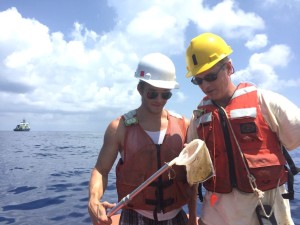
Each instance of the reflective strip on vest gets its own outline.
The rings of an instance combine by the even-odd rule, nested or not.
[[[198,126],[203,123],[211,122],[212,120],[212,112],[211,112],[204,114],[197,119],[196,122],[197,126]]]
[[[257,90],[258,89],[254,86],[249,86],[244,88],[238,89],[234,92],[234,94],[231,99],[235,98],[240,96]],[[206,105],[211,105],[213,104],[211,100],[202,100],[200,104],[197,106],[199,107],[208,106]]]
[[[125,119],[125,120],[132,119],[134,116],[135,118],[136,113],[136,110],[132,110],[127,113],[123,115]]]
[[[256,107],[251,107],[251,108],[235,109],[230,111],[230,118],[232,119],[246,117],[256,118],[257,113],[256,111]]]
[[[255,86],[249,86],[244,88],[238,89],[237,89],[232,97],[232,99],[251,92],[258,90],[257,89]]]
[[[205,106],[208,105],[213,105],[212,101],[210,100],[202,100],[198,106],[199,107]]]

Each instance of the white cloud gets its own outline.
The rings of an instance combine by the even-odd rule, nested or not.
[[[273,45],[267,52],[261,53],[257,53],[253,55],[252,56],[250,59],[250,67],[251,65],[254,69],[257,64],[266,64],[272,66],[274,66],[283,67],[287,65],[291,58],[291,51],[289,47],[285,45]]]
[[[0,12],[0,104],[8,107],[1,107],[2,112],[6,108],[15,112],[26,109],[27,112],[41,112],[45,114],[56,114],[50,118],[62,120],[62,114],[81,114],[84,119],[87,113],[94,113],[103,117],[115,117],[121,113],[138,106],[141,101],[136,89],[137,80],[133,76],[138,59],[147,53],[160,51],[170,56],[179,55],[184,61],[185,39],[188,35],[186,31],[191,23],[197,27],[197,32],[208,31],[220,33],[225,36],[237,40],[246,40],[255,37],[245,45],[250,49],[258,49],[266,46],[268,42],[265,34],[255,34],[265,29],[264,21],[259,15],[243,10],[234,0],[225,0],[209,7],[205,1],[197,0],[190,0],[188,4],[182,0],[151,1],[115,0],[108,0],[109,6],[113,7],[116,13],[117,18],[107,18],[116,20],[116,26],[111,28],[109,32],[100,34],[75,21],[71,34],[64,34],[60,32],[50,33],[49,28],[35,19],[25,18],[14,8]],[[266,52],[252,55],[248,67],[245,72],[252,79],[260,79],[260,83],[271,87],[269,79],[278,80],[278,76],[274,71],[275,67],[286,66],[290,59],[291,55],[290,49],[284,45],[275,45]],[[189,98],[184,93],[179,91],[174,94],[178,102],[182,102]],[[68,41],[64,35],[69,36]]]
[[[33,58],[37,58],[52,51],[48,32],[48,28],[44,25],[33,19],[24,19],[18,12],[15,8],[12,8],[0,13],[0,21],[1,33],[0,37],[1,49],[4,43],[6,43],[7,47],[4,46],[5,50],[5,53],[9,55],[6,60],[7,66],[12,68],[25,65]]]
[[[263,34],[256,34],[252,40],[247,41],[245,45],[248,49],[252,50],[256,50],[264,47],[268,44],[268,39],[267,35]]]
[[[278,90],[282,88],[286,85],[286,82],[282,82],[284,78],[281,78],[279,74],[276,73],[275,69],[278,68],[287,66],[287,65],[292,58],[292,54],[290,48],[285,45],[273,45],[268,51],[261,53],[257,53],[253,54],[250,58],[248,67],[246,69],[238,71],[233,78],[236,81],[249,81],[254,83],[263,88],[273,90]],[[297,83],[299,81],[293,81]]]
[[[261,30],[265,28],[264,22],[261,17],[251,12],[246,12],[239,8],[235,1],[231,0],[226,0],[219,3],[211,8],[207,7],[203,7],[198,2],[198,6],[190,5],[191,9],[190,18],[198,25],[200,29],[206,31],[215,30],[224,33],[228,37],[234,38],[245,37],[251,36],[256,30]]]
[[[294,23],[295,20],[298,20],[300,11],[300,0],[268,0],[260,1],[262,0],[257,0],[256,4],[260,5],[262,9],[264,9],[266,13],[272,12],[273,13],[269,16],[272,17],[280,23],[284,21],[287,23]]]
[[[4,46],[8,45],[13,47],[8,50],[6,55],[2,55],[2,70],[7,72],[1,74],[1,81],[5,81],[9,85],[13,82],[26,84],[31,86],[31,91],[28,93],[21,93],[25,89],[20,89],[20,93],[12,94],[17,108],[21,104],[27,104],[46,110],[75,111],[81,111],[96,110],[100,107],[104,107],[127,108],[133,105],[138,98],[137,92],[128,92],[134,87],[133,70],[127,62],[133,61],[129,54],[127,61],[125,59],[127,55],[123,48],[119,50],[122,43],[116,44],[116,39],[112,39],[104,45],[99,45],[101,41],[96,33],[88,30],[77,23],[74,24],[73,39],[68,42],[63,39],[65,37],[60,33],[55,33],[49,34],[47,27],[32,19],[23,18],[14,7],[11,9],[0,13],[1,22],[8,17],[11,22],[10,27],[3,24],[0,27],[5,35],[1,36],[0,45]],[[8,96],[0,92],[0,100]],[[124,97],[134,101],[124,101]],[[136,61],[136,56],[132,58]],[[118,85],[114,84],[119,81]]]
[[[136,52],[142,55],[152,51],[159,51],[169,55],[178,53],[184,51],[184,30],[188,24],[187,14],[181,16],[181,14],[178,10],[179,8],[185,11],[183,1],[141,1],[137,2],[127,1],[122,1],[122,4],[118,1],[109,1],[111,5],[115,8],[118,15],[118,22],[113,32],[108,35],[112,37],[122,34],[122,40],[127,48],[126,50]],[[131,10],[123,10],[126,8]]]

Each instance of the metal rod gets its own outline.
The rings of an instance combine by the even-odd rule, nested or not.
[[[139,193],[152,182],[156,179],[162,174],[170,167],[175,164],[178,159],[178,157],[177,157],[171,161],[163,166],[157,171],[152,175],[138,187],[129,194],[123,198],[120,202],[107,213],[107,216],[110,217],[115,213],[126,205],[130,201]]]

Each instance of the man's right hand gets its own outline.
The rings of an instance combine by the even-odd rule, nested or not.
[[[91,199],[89,200],[88,209],[93,225],[108,225],[112,224],[112,221],[110,217],[107,217],[106,210],[114,207],[117,204],[113,204],[106,201],[104,202],[100,202],[97,200],[91,200]]]

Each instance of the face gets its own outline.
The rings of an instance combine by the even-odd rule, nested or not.
[[[139,88],[138,89],[139,93],[141,94],[142,100],[142,106],[146,108],[149,111],[153,113],[161,113],[164,107],[168,100],[169,99],[171,98],[172,94],[170,90],[171,89],[167,89],[159,88],[149,85],[151,84],[146,83],[143,89]]]
[[[199,86],[204,93],[204,94],[208,96],[209,99],[216,101],[221,101],[224,99],[226,99],[232,95],[232,85],[233,85],[231,81],[230,76],[232,73],[232,67],[231,62],[227,62],[223,64],[218,64],[214,66],[210,69],[206,71],[195,76],[192,80],[193,83],[199,85]]]

